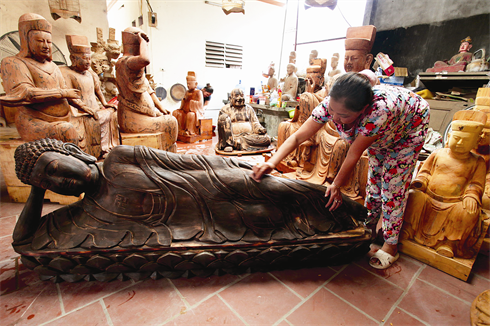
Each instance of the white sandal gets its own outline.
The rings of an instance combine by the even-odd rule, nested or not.
[[[370,258],[369,265],[372,267],[376,269],[385,269],[391,266],[399,257],[399,253],[398,253],[394,256],[380,249]],[[378,259],[379,263],[377,263],[373,262],[373,258]]]

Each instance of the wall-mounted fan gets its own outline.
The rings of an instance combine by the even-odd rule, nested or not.
[[[20,39],[18,31],[13,31],[5,34],[0,37],[0,62],[4,58],[10,56],[16,55],[20,50]],[[60,49],[52,42],[52,54],[53,62],[59,65],[67,65],[66,59]]]

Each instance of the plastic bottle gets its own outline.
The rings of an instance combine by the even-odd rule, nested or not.
[[[277,107],[279,107],[279,109],[282,105],[282,91],[279,87],[278,89],[278,94]]]

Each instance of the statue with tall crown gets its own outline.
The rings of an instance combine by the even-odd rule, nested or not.
[[[20,41],[20,50],[18,54],[4,58],[1,63],[2,84],[7,95],[0,97],[1,105],[18,108],[15,114],[15,125],[22,140],[29,141],[49,137],[76,144],[80,143],[77,129],[71,121],[71,114],[68,99],[80,99],[80,91],[72,88],[68,89],[61,72],[57,65],[52,61],[51,24],[43,17],[34,13],[27,13],[20,16],[18,25]]]
[[[91,49],[86,36],[70,35],[66,35],[67,44],[70,52],[70,59],[73,65],[60,68],[64,77],[68,87],[79,89],[82,95],[81,99],[70,99],[69,102],[71,106],[73,118],[72,119],[84,141],[79,141],[79,147],[86,152],[98,158],[102,155],[106,155],[111,149],[119,144],[119,132],[117,118],[116,105],[112,104],[108,104],[102,92],[99,77],[90,69],[91,65]]]

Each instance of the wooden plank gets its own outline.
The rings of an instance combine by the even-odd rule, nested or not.
[[[399,248],[400,252],[408,255],[424,263],[440,270],[446,273],[464,281],[467,281],[474,263],[476,259],[477,255],[470,259],[456,258],[450,258],[440,255],[433,249],[419,244],[414,241],[405,239],[400,242]],[[482,235],[474,247],[477,253],[480,249],[484,238],[489,226],[490,220],[487,215],[487,219],[484,221],[482,229]],[[486,215],[484,212],[481,213]]]

